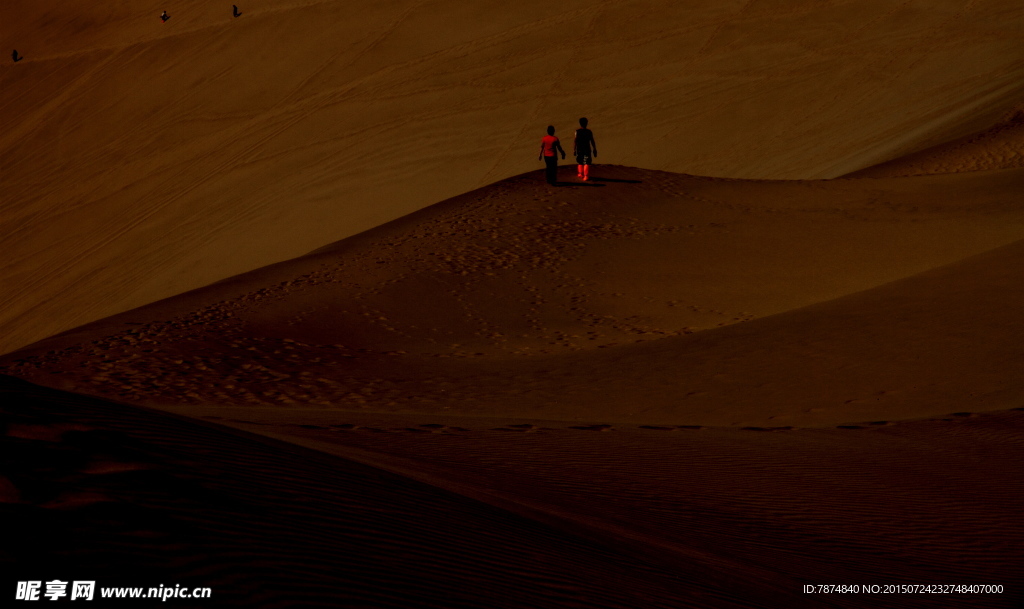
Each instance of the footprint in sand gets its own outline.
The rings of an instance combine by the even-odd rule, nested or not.
[[[774,432],[785,431],[789,431],[795,428],[791,426],[769,427],[759,427],[751,426],[740,428],[743,430],[751,431]]]
[[[530,433],[534,433],[540,431],[540,428],[531,424],[514,424],[512,425],[508,425],[504,427],[495,428],[492,430],[496,431]]]
[[[62,493],[55,498],[40,504],[38,506],[45,509],[60,510],[67,510],[92,506],[103,503],[117,503],[116,499],[105,494],[85,491]]]
[[[707,428],[700,425],[678,425],[672,426],[650,425],[642,425],[638,428],[648,430],[670,431],[689,430],[702,430]]]
[[[0,451],[10,456],[7,471],[0,479],[0,503],[26,503],[46,509],[66,510],[89,506],[100,503],[117,503],[118,499],[100,489],[89,489],[100,476],[129,474],[160,469],[132,448],[132,440],[120,432],[94,429],[73,423],[39,423],[25,422],[8,425],[0,441]]]
[[[0,475],[0,503],[17,503],[21,502],[21,493],[15,485],[5,476]]]
[[[421,424],[419,427],[428,429],[431,433],[442,434],[446,434],[454,432],[466,432],[471,430],[461,427],[451,426],[440,424]]]
[[[328,426],[306,425],[296,425],[294,426],[310,429],[321,429],[333,431],[361,431],[375,433],[418,433],[447,434],[455,432],[465,432],[470,430],[466,428],[433,423],[425,424],[421,424],[416,427],[400,427],[385,429],[369,427],[365,427],[353,424],[345,423],[341,424],[333,424]]]
[[[79,471],[84,474],[97,475],[111,474],[134,471],[156,469],[154,465],[145,463],[101,458],[95,458]]]

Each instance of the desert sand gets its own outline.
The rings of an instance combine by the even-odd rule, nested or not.
[[[688,4],[642,2],[482,5],[445,0],[434,2],[257,2],[240,10],[187,1],[160,11],[126,2],[48,8],[17,0],[0,8],[0,34],[26,58],[0,68],[4,263],[0,371],[4,469],[0,474],[0,512],[17,527],[1,547],[7,588],[22,580],[96,579],[101,586],[211,586],[215,598],[176,606],[529,607],[1017,607],[1024,601],[1020,565],[1024,563],[1024,374],[1022,265],[1024,261],[1020,9],[1012,2],[751,2]],[[545,125],[554,123],[568,148],[577,117],[589,115],[602,152],[587,183],[564,161],[557,186],[546,185],[534,156]],[[995,584],[1001,594],[805,594],[808,584]]]
[[[602,433],[559,422],[528,423],[447,417],[402,417],[320,411],[315,415],[280,409],[204,415],[217,425],[30,385],[5,377],[3,382],[7,470],[1,510],[15,526],[4,544],[5,571],[11,581],[55,577],[98,580],[108,585],[154,585],[158,582],[213,588],[213,602],[167,601],[179,606],[548,607],[1014,607],[1019,600],[1022,411],[848,429],[819,429],[769,433],[734,429],[619,429]],[[909,584],[919,582],[1004,583],[1004,595],[803,595],[805,583]]]
[[[253,0],[235,20],[229,5],[187,0],[160,8],[126,0],[62,2],[60,8],[30,0],[8,0],[0,8],[0,38],[25,58],[0,65],[0,227],[5,253],[0,272],[0,352],[8,352],[64,330],[304,253],[451,197],[536,168],[536,147],[548,123],[569,141],[578,117],[589,116],[601,147],[599,162],[717,177],[780,179],[832,178],[988,128],[1020,104],[1024,86],[1024,54],[1019,43],[1024,16],[1016,0],[936,0],[925,5],[889,0],[828,2],[789,0],[674,2],[663,0],[527,2],[493,5],[470,0],[331,1]],[[157,17],[164,7],[173,17],[165,24]]]
[[[1024,166],[1024,109],[1018,108],[1008,113],[1006,117],[990,128],[901,157],[851,173],[846,177],[895,177],[1003,169]]]
[[[1024,395],[1016,354],[1024,337],[1011,319],[1024,303],[1017,271],[1024,255],[1024,213],[1017,195],[1024,190],[1024,170],[969,173],[906,179],[761,182],[704,178],[602,165],[594,181],[550,188],[531,173],[468,193],[312,253],[42,341],[13,361],[9,370],[25,378],[77,391],[153,405],[188,403],[283,407],[306,405],[390,412],[459,413],[658,424],[765,426],[841,424],[864,420],[931,416],[960,411],[964,399],[994,410]]]
[[[1012,319],[1024,303],[1018,272],[1024,255],[1020,169],[905,178],[783,182],[716,179],[601,165],[587,184],[565,170],[563,187],[547,187],[538,171],[468,193],[312,253],[58,335],[0,359],[5,373],[75,393],[9,383],[22,403],[6,440],[22,453],[10,487],[12,504],[45,525],[49,509],[76,514],[68,530],[90,529],[93,517],[131,531],[154,518],[162,527],[131,535],[111,554],[95,536],[69,548],[55,543],[26,565],[99,553],[107,561],[90,570],[108,578],[138,556],[151,557],[130,569],[136,582],[170,574],[225,590],[217,601],[240,606],[345,602],[367,606],[807,607],[1014,606],[1019,600],[1022,429],[1021,331]],[[807,583],[897,584],[959,582],[1006,585],[1000,595],[802,595]],[[55,451],[64,457],[40,471],[31,456]],[[116,450],[80,439],[114,433]],[[248,525],[216,525],[254,511],[261,516]],[[172,544],[180,560],[168,562],[160,543]]]

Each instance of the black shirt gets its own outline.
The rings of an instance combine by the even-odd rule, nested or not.
[[[575,142],[576,154],[579,155],[591,155],[593,136],[591,129],[586,128],[581,128],[576,130]]]

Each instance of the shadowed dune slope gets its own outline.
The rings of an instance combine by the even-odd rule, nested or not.
[[[8,373],[46,384],[143,403],[316,407],[361,411],[471,414],[650,424],[801,426],[926,416],[961,410],[960,400],[984,411],[1018,406],[1024,389],[1019,372],[1024,340],[1013,320],[1024,299],[1017,277],[1024,252],[1024,212],[1018,203],[1024,172],[1016,170],[885,180],[770,182],[711,179],[602,165],[595,181],[548,188],[536,173],[513,178],[445,202],[311,254],[57,336],[2,360]]]
[[[801,600],[815,606],[884,607],[1017,606],[1024,597],[1018,565],[1024,556],[1024,529],[1016,515],[1024,490],[1020,453],[1024,412],[1014,411],[983,415],[961,412],[934,420],[899,423],[884,421],[838,429],[790,430],[686,428],[671,426],[581,426],[549,421],[384,415],[269,409],[231,409],[207,418],[370,464],[486,501],[527,506],[537,514],[555,515],[643,546],[648,556],[662,550],[716,563],[722,572],[765,577],[783,589],[749,601],[752,606],[798,607]],[[855,594],[797,599],[802,582],[960,581],[1003,582],[1004,593],[972,596]],[[200,406],[188,409],[195,416],[209,411]]]
[[[158,20],[159,8],[122,0],[108,2],[8,0],[0,5],[0,39],[25,59],[0,63],[0,240],[0,353],[12,350],[66,329],[298,255],[444,199],[535,167],[535,148],[546,124],[555,124],[565,140],[580,115],[591,117],[604,161],[696,174],[753,178],[799,178],[836,176],[987,127],[1020,99],[1024,53],[1018,40],[1023,15],[1017,0],[905,2],[895,0],[674,2],[666,0],[482,3],[472,0],[353,1],[253,0],[235,20],[227,7],[193,0],[175,2],[168,23]]]
[[[984,131],[974,134],[887,162],[848,174],[849,178],[871,178],[909,176],[1002,169],[1024,167],[1024,110],[1018,109],[1006,120]]]
[[[245,420],[214,419],[289,443],[157,412],[48,389],[1,376],[4,469],[0,477],[0,514],[19,525],[9,530],[0,557],[5,586],[29,579],[93,580],[99,585],[210,587],[213,600],[196,603],[173,598],[175,606],[287,607],[318,606],[480,608],[595,607],[599,608],[948,607],[952,604],[997,608],[1019,607],[1022,526],[1017,512],[1022,498],[1020,451],[1024,413],[1014,412],[848,430],[806,430],[772,433],[737,430],[590,429],[483,419],[421,418],[329,412],[244,411]],[[884,585],[934,583],[998,584],[1001,594],[803,594],[803,585],[828,582]]]
[[[0,514],[19,525],[8,530],[0,559],[5,587],[12,591],[17,580],[95,580],[98,585],[212,587],[211,600],[193,603],[173,598],[176,606],[308,607],[319,606],[478,608],[573,607],[742,607],[777,588],[769,582],[731,585],[711,565],[681,558],[643,557],[623,543],[580,535],[570,526],[543,522],[404,477],[343,459],[166,415],[36,387],[2,376],[4,469],[0,479]]]

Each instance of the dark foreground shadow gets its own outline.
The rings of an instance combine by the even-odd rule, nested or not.
[[[0,519],[20,525],[4,531],[5,544],[0,556],[0,581],[6,591],[43,573],[69,581],[77,577],[115,586],[148,586],[150,582],[170,581],[210,589],[215,596],[198,603],[175,597],[176,608],[334,607],[358,606],[376,609],[443,609],[477,607],[530,607],[534,609],[650,607],[680,607],[678,588],[693,589],[716,576],[699,565],[663,563],[644,557],[643,569],[622,570],[639,550],[623,549],[463,495],[353,461],[175,415],[52,390],[0,375],[0,451],[4,467],[0,498]],[[539,577],[573,587],[569,593],[533,594]],[[118,468],[101,475],[87,473],[94,462]],[[111,603],[98,606],[133,608],[136,603]],[[632,590],[643,590],[643,605]]]
[[[589,179],[592,181],[603,182],[625,183],[629,183],[634,184],[642,183],[642,180],[637,180],[619,179],[609,178],[593,177]]]

